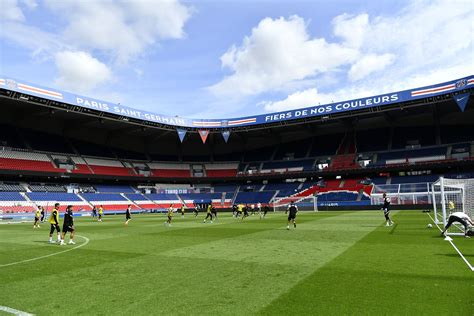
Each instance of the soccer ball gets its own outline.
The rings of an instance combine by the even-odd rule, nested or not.
[[[428,228],[432,228],[432,224],[428,224],[427,227]]]

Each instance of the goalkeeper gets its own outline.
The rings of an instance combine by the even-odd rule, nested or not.
[[[448,218],[448,222],[441,234],[441,236],[445,236],[446,231],[448,230],[451,225],[456,222],[461,223],[464,227],[465,233],[465,237],[469,239],[469,226],[474,224],[473,220],[466,214],[462,212],[454,212],[450,214]],[[455,208],[454,203],[450,200],[448,204],[448,209],[452,212]]]

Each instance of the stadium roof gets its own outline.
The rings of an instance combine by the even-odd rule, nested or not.
[[[178,129],[191,130],[207,129],[217,132],[224,130],[252,130],[284,125],[284,126],[318,121],[325,121],[337,118],[351,117],[365,113],[383,112],[383,111],[424,105],[445,100],[451,100],[454,96],[470,92],[474,89],[474,76],[470,76],[451,81],[428,86],[363,98],[322,105],[306,108],[246,117],[222,119],[194,119],[170,116],[147,112],[125,106],[36,85],[22,80],[18,80],[2,76],[0,80],[0,87],[2,96],[49,108],[50,110],[61,110],[67,112],[73,112],[90,116],[94,116],[102,120],[111,120],[168,130],[174,130]]]

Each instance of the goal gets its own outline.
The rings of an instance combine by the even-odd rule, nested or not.
[[[452,179],[441,177],[437,181],[432,184],[432,196],[434,215],[436,223],[446,225],[450,213],[457,212],[462,212],[467,214],[471,219],[474,211],[474,179]],[[463,235],[463,227],[453,225],[447,232],[448,235]]]
[[[286,211],[289,205],[292,201],[297,206],[299,211],[318,211],[317,204],[317,196],[309,196],[301,197],[291,196],[289,197],[276,197],[270,202],[270,206],[273,207],[274,212],[281,211]]]

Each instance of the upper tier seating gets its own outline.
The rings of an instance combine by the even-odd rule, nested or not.
[[[136,175],[132,168],[126,168],[120,161],[114,160],[101,159],[93,158],[85,158],[85,160],[89,166],[95,174],[107,175],[124,176],[129,176]]]
[[[156,177],[173,178],[187,178],[191,177],[191,173],[189,164],[183,163],[148,163],[148,165],[152,171],[152,175]]]
[[[238,163],[224,163],[220,164],[207,164],[205,165],[206,173],[208,177],[235,177],[237,174]]]
[[[65,170],[54,167],[49,157],[45,154],[33,152],[20,151],[0,150],[0,169],[15,170],[28,170],[33,171],[56,172],[60,172]]]
[[[272,171],[276,172],[287,171],[301,171],[312,170],[314,162],[314,159],[307,159],[305,160],[299,160],[279,161],[265,162],[263,163],[261,172]]]
[[[442,160],[446,159],[446,147],[434,147],[432,148],[426,148],[410,150],[406,150],[390,152],[382,153],[378,154],[377,161],[375,165],[394,164],[398,164],[410,162],[418,162],[429,161]]]

